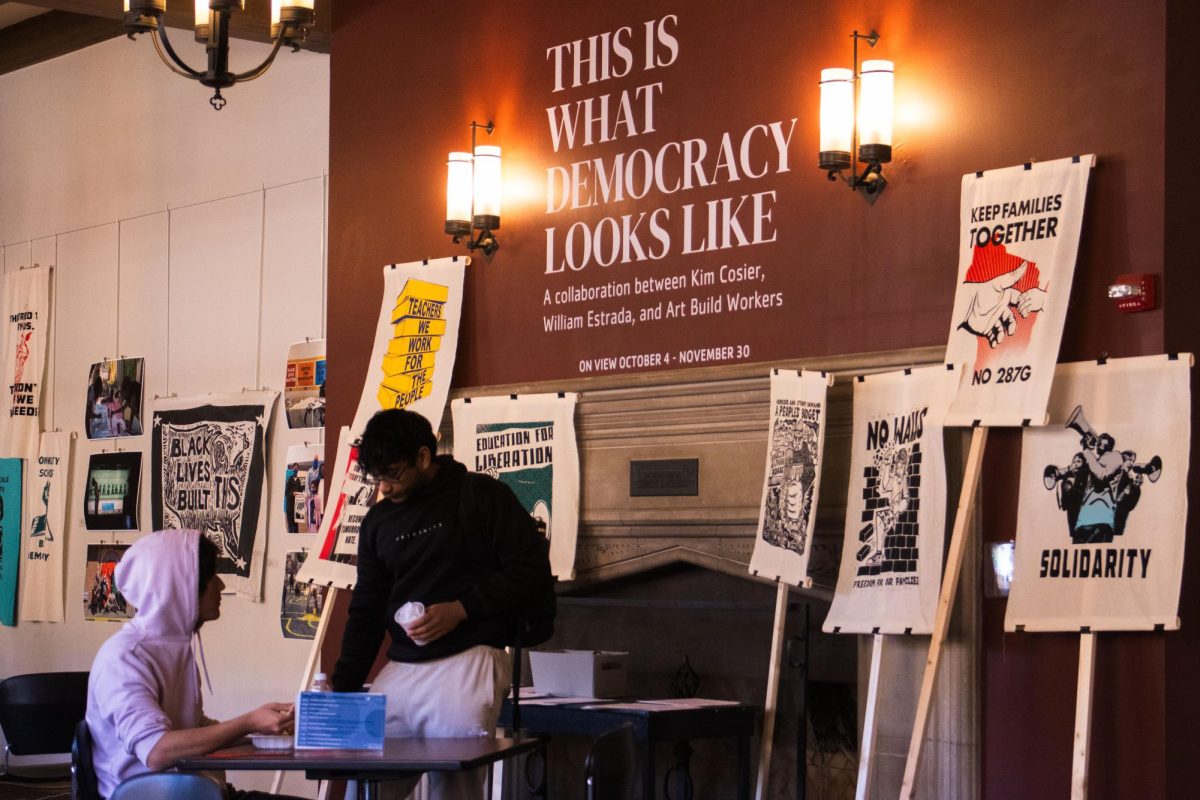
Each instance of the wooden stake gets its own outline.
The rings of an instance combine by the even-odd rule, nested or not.
[[[973,430],[964,476],[936,612],[935,623],[923,676],[900,796],[901,800],[912,798],[932,701],[933,690],[941,655],[942,647],[947,635],[965,551],[968,524],[972,513],[981,471],[988,429],[980,425]]]
[[[884,634],[874,634],[867,698],[864,717],[864,727],[862,743],[860,747],[858,776],[856,790],[856,800],[865,800],[869,797],[872,766],[877,728],[876,719]]]
[[[779,686],[783,636],[786,619],[789,586],[780,579],[778,585],[766,697],[764,707],[763,727],[760,748],[760,758],[757,779],[756,800],[765,800],[772,747]],[[803,754],[798,755],[803,758]]]
[[[1071,800],[1085,800],[1087,796],[1088,766],[1090,747],[1092,707],[1092,692],[1094,681],[1095,651],[1095,635],[1090,632],[1083,632],[1080,637],[1080,652],[1077,687],[1076,721],[1075,725],[1071,790]]]
[[[333,586],[328,587],[323,609],[314,638],[313,643],[301,680],[298,693],[307,690],[311,684],[319,659],[321,648],[328,626],[329,620],[332,616],[332,609],[339,589]],[[270,791],[271,794],[279,794],[284,775],[284,771],[275,771]]]

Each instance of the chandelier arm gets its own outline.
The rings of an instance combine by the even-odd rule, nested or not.
[[[158,30],[151,30],[150,35],[160,58],[169,68],[177,74],[194,80],[198,80],[203,77],[203,73],[189,67],[175,52],[166,33],[166,26],[164,22]]]
[[[280,49],[284,39],[285,27],[281,25],[279,33],[275,38],[272,50],[266,58],[258,67],[243,73],[236,74],[235,77],[236,82],[244,82],[252,80],[262,76],[269,68],[275,59]]]

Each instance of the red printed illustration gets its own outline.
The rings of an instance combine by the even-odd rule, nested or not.
[[[13,384],[19,384],[22,382],[24,367],[30,355],[30,350],[28,342],[32,335],[32,331],[22,335],[18,334],[18,339],[16,347],[16,363]]]
[[[1008,252],[1004,246],[990,243],[975,248],[964,282],[967,291],[975,291],[965,315],[957,327],[977,336],[976,368],[982,367],[996,355],[1003,353],[1007,355],[1019,354],[1027,349],[1038,315],[1044,308],[1048,289],[1039,285],[1040,273],[1036,264]]]

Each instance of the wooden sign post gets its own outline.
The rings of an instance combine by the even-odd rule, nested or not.
[[[755,800],[765,800],[772,747],[780,678],[783,640],[786,619],[789,587],[783,580],[778,580],[774,622],[766,697],[764,705],[764,712]],[[798,757],[805,758],[802,752]]]
[[[1095,652],[1095,634],[1089,631],[1081,633],[1077,689],[1076,719],[1074,736],[1071,790],[1071,800],[1084,800],[1087,796],[1088,764],[1090,748],[1092,713],[1092,693],[1094,682]]]
[[[878,692],[881,674],[881,668],[884,634],[874,634],[867,697],[864,712],[864,726],[863,737],[859,752],[859,764],[856,788],[856,800],[866,800],[870,795],[871,776],[877,729]]]

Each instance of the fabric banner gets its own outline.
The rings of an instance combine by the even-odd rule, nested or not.
[[[287,451],[284,484],[283,510],[288,533],[301,534],[318,533],[323,510],[322,482],[324,475],[324,444],[301,444],[289,446]]]
[[[107,360],[92,364],[89,373],[85,412],[85,435],[90,439],[140,436],[143,432],[142,388],[144,384],[144,358],[123,358],[116,360]]]
[[[88,544],[87,549],[87,559],[85,567],[83,600],[85,621],[123,622],[135,615],[136,609],[127,602],[115,584],[115,568],[130,546],[126,544]]]
[[[342,588],[353,588],[357,578],[354,564],[357,554],[359,530],[363,516],[376,500],[377,486],[358,465],[357,440],[352,439],[348,427],[341,427],[334,469],[330,480],[329,493],[319,530],[320,549],[317,558],[306,559],[300,569],[298,579],[305,583]]]
[[[193,529],[201,531],[219,547],[218,570],[230,591],[257,601],[261,600],[266,531],[265,443],[276,392],[248,391],[236,394],[178,398],[162,398],[155,401],[152,430],[152,516],[154,529]]]
[[[1037,426],[1046,424],[1046,411],[1070,295],[1088,180],[1096,157],[1090,155],[964,175],[962,180],[958,282],[945,361],[967,365],[947,418],[946,425]]]
[[[281,597],[280,620],[282,634],[285,639],[314,639],[326,601],[328,590],[326,586],[302,582],[298,577],[301,568],[307,557],[307,551],[303,550],[285,552],[285,567]]]
[[[24,516],[27,520],[21,581],[19,618],[21,622],[64,622],[66,551],[64,544],[66,533],[66,503],[70,474],[70,457],[73,434],[69,432],[49,432],[41,434],[41,442],[36,465],[30,467],[30,479],[27,484]]]
[[[777,579],[796,586],[811,586],[808,568],[818,499],[827,406],[827,390],[833,379],[820,372],[783,372],[774,369],[771,378],[770,420],[766,469],[755,545],[750,564],[750,574]]]
[[[23,460],[19,458],[0,458],[0,624],[11,626],[16,625],[17,609],[18,579],[20,575],[20,565],[22,514],[22,474]]]
[[[561,580],[573,580],[578,528],[580,477],[574,418],[577,393],[469,398],[452,402],[455,457],[472,471],[490,474],[510,487],[528,512],[538,520],[550,542],[551,571]]]
[[[0,367],[7,389],[0,392],[0,455],[20,457],[29,460],[36,458],[39,442],[43,393],[42,377],[48,349],[49,321],[49,288],[50,270],[42,268],[33,268],[5,273],[3,280],[2,315],[0,319],[0,353],[3,360]]]
[[[834,633],[932,633],[941,578],[946,520],[946,472],[943,443],[943,420],[959,383],[959,371],[943,365],[860,377],[854,384],[852,445],[843,548],[836,592],[822,630]]]
[[[139,529],[139,517],[142,453],[138,451],[97,452],[89,456],[87,479],[83,495],[83,519],[87,530],[123,531]]]
[[[1014,570],[1005,622],[1006,629],[1035,631],[1128,630],[1176,629],[1185,545],[1191,408],[1190,383],[1191,354],[1059,365],[1051,397],[1049,427],[1023,432]]]
[[[320,428],[324,427],[325,411],[326,356],[326,340],[320,339],[294,343],[289,347],[285,377],[284,400],[285,414],[289,428]]]
[[[407,408],[426,417],[436,431],[440,428],[455,362],[461,313],[465,261],[455,257],[422,262],[392,265],[384,268],[384,293],[366,380],[351,429],[355,436],[362,434],[368,419],[381,409]]]

